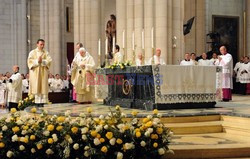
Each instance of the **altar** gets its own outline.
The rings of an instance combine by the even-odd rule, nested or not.
[[[167,109],[190,108],[201,108],[214,107],[216,100],[220,99],[221,93],[220,81],[221,67],[211,66],[189,66],[167,65],[150,65],[146,66],[133,66],[122,68],[113,68],[115,69],[106,68],[96,69],[96,98],[103,99],[105,105],[119,105],[123,107],[130,108],[150,110],[155,109]]]

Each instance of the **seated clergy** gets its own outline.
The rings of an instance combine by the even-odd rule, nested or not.
[[[166,65],[166,64],[165,60],[161,57],[161,49],[157,48],[156,51],[155,55],[151,58],[149,59],[148,64],[149,65]]]
[[[63,86],[63,81],[61,79],[59,74],[56,74],[56,78],[54,79],[52,85],[54,93],[55,92],[62,92]]]
[[[210,60],[207,59],[207,54],[206,53],[202,53],[202,59],[198,60],[198,65],[201,66],[211,66],[212,65]]]
[[[210,58],[211,65],[218,66],[219,65],[219,61],[217,57],[217,53],[213,53],[212,56],[211,60]]]
[[[95,64],[93,57],[89,54],[87,54],[85,49],[84,48],[80,48],[79,51],[80,55],[81,55],[77,60],[72,63],[72,73],[71,80],[73,85],[74,85],[76,93],[76,101],[79,103],[91,103],[94,99],[94,84],[91,83],[95,80],[93,76]]]
[[[28,93],[29,89],[29,75],[27,72],[26,77],[26,78],[22,80],[22,81],[23,89],[22,87],[23,93]]]
[[[50,72],[48,80],[49,89],[49,92],[53,92],[54,90],[53,91],[54,87],[53,89],[54,78],[52,74]]]
[[[195,53],[191,53],[191,57],[190,61],[193,61],[194,65],[198,65],[198,62],[196,60],[196,54]]]
[[[180,65],[186,66],[190,66],[194,65],[193,59],[192,61],[190,58],[190,54],[189,53],[185,53],[185,59],[180,62]]]
[[[115,49],[114,58],[113,57],[114,61],[112,62],[117,63],[123,63],[124,62],[123,59],[124,61],[124,57],[123,53],[120,52],[120,48],[119,45],[115,45]]]
[[[143,66],[144,64],[144,58],[142,54],[143,53],[139,53],[136,60],[136,66]]]
[[[9,104],[9,111],[11,108],[15,108],[18,109],[18,103],[21,99],[22,101],[22,78],[20,73],[19,72],[19,68],[16,64],[14,67],[13,65],[13,72],[14,72],[12,76],[10,77],[8,81],[9,81],[7,85],[8,92],[8,96],[7,100]]]

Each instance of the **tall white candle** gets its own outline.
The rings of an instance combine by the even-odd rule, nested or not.
[[[101,56],[101,41],[99,37],[98,44],[98,55]]]
[[[151,43],[153,49],[154,47],[154,28],[152,26],[151,33]]]
[[[144,28],[142,31],[142,49],[145,49],[144,40]]]
[[[123,30],[123,46],[122,46],[124,50],[125,46],[125,30]]]
[[[108,38],[106,36],[105,45],[105,54],[108,55]]]
[[[115,37],[113,37],[113,53],[115,53]]]
[[[135,48],[135,35],[133,30],[132,35],[132,49],[134,52]]]

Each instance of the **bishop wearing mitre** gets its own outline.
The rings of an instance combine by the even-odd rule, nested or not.
[[[95,64],[93,57],[88,53],[86,51],[84,48],[80,48],[79,50],[80,56],[78,56],[76,60],[72,63],[71,78],[72,83],[74,86],[76,90],[77,97],[76,101],[80,104],[84,104],[91,103],[94,101],[94,87],[93,80],[94,80],[93,76]]]

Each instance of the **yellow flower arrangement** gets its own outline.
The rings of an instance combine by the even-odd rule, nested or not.
[[[36,113],[37,111],[37,110],[34,106],[31,110],[31,113]]]
[[[16,108],[11,108],[10,112],[11,110],[11,113],[16,113],[17,112]]]
[[[19,112],[14,112],[7,118],[0,119],[0,147],[0,158],[6,158],[6,154],[13,155],[17,158],[34,158],[38,159],[43,158],[62,158],[66,159],[75,158],[87,158],[100,158],[104,159],[117,158],[130,158],[147,159],[156,158],[160,159],[163,155],[169,151],[168,146],[171,135],[172,135],[169,129],[162,124],[157,116],[159,116],[157,111],[154,111],[152,116],[148,116],[142,119],[136,118],[137,114],[137,111],[132,112],[132,119],[128,120],[122,111],[121,107],[117,105],[107,116],[100,116],[99,118],[95,118],[90,114],[93,110],[90,107],[86,114],[76,118],[71,118],[69,113],[58,117],[54,116],[52,117],[44,113],[43,116],[39,116],[32,114],[26,118],[21,117]],[[32,153],[23,153],[28,151]],[[30,109],[30,111],[35,112],[34,110]],[[66,120],[67,116],[70,120]]]

